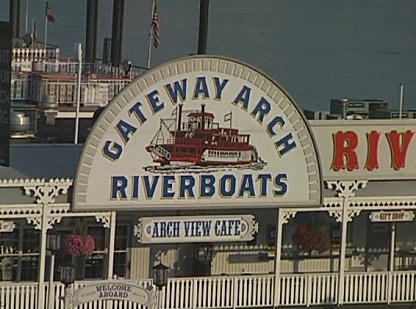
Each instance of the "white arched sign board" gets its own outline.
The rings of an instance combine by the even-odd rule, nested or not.
[[[101,210],[174,209],[251,208],[293,206],[319,206],[322,200],[321,175],[319,158],[309,126],[295,102],[283,88],[263,73],[245,64],[227,58],[203,55],[186,57],[158,66],[135,80],[119,93],[105,109],[94,126],[85,144],[76,175],[73,204],[76,210]]]

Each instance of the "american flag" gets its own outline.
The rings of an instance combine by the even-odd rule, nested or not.
[[[48,22],[54,23],[55,21],[55,17],[53,16],[52,9],[49,7],[48,2],[47,0],[46,3],[46,8],[45,12],[47,19]]]
[[[153,45],[156,49],[157,48],[160,46],[160,29],[159,16],[157,10],[157,5],[155,1],[154,4],[152,19],[153,38]]]

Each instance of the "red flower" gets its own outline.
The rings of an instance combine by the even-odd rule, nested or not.
[[[317,250],[321,252],[329,250],[330,246],[330,240],[329,231],[326,227],[313,225],[312,224],[302,223],[297,226],[296,230],[292,236],[293,241],[297,245],[300,250],[306,251]]]
[[[69,234],[64,236],[63,243],[63,249],[65,253],[76,256],[80,255],[91,256],[95,248],[95,241],[92,235],[86,234]]]

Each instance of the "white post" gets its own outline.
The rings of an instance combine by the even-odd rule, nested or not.
[[[274,291],[274,296],[273,307],[278,307],[280,302],[280,275],[281,253],[282,242],[283,220],[283,216],[282,211],[279,207],[277,210],[277,214],[278,220],[276,228],[276,233],[275,256],[275,275],[274,282],[275,280]]]
[[[150,29],[149,34],[148,54],[148,57],[147,68],[150,69],[151,61],[152,43],[153,34],[152,36],[153,22],[153,16],[155,8],[155,2],[154,0],[152,1],[151,20],[152,20]]]
[[[54,293],[52,291],[53,287],[53,279],[55,263],[55,256],[53,250],[51,254],[51,255],[49,279],[48,290],[48,307],[49,309],[53,309],[54,308],[53,303],[53,297]]]
[[[49,209],[48,205],[44,204],[42,210],[42,229],[40,237],[40,246],[39,250],[40,254],[39,259],[39,271],[38,282],[39,286],[38,291],[38,308],[44,308],[45,300],[45,295],[44,291],[45,287],[44,281],[45,271],[46,249],[46,243],[47,233],[48,221]]]
[[[395,223],[392,223],[391,228],[391,235],[390,252],[390,261],[389,270],[390,272],[394,271],[394,262],[395,244],[396,227]]]
[[[390,252],[389,267],[388,286],[388,293],[387,298],[388,296],[387,303],[389,304],[391,303],[392,293],[392,279],[394,268],[394,263],[395,243],[396,227],[395,222],[391,223],[391,233]]]
[[[78,145],[78,141],[79,121],[80,100],[81,98],[81,83],[82,63],[82,50],[81,43],[77,43],[77,55],[79,66],[78,70],[77,91],[76,111],[75,126],[75,130],[74,143]]]
[[[115,242],[116,218],[116,213],[114,210],[112,213],[111,211],[110,226],[110,232],[109,239],[110,237],[108,256],[108,274],[107,276],[110,280],[113,276],[114,252]]]
[[[399,111],[399,119],[403,118],[402,117],[403,102],[404,88],[402,83],[400,86],[400,94]]]
[[[342,213],[342,217],[341,227],[342,225],[341,234],[341,243],[339,263],[339,281],[338,300],[338,304],[339,306],[343,304],[344,298],[344,289],[345,267],[346,245],[347,239],[348,215],[348,208],[347,210],[348,199],[344,197],[342,208],[343,206]]]

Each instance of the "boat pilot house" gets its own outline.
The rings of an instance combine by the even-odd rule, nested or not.
[[[205,55],[186,57],[160,65],[138,77],[122,90],[100,114],[84,145],[52,144],[14,144],[10,150],[10,167],[0,167],[0,308],[137,308],[142,306],[175,309],[307,306],[320,305],[410,303],[416,301],[416,242],[414,231],[416,165],[415,122],[411,120],[306,120],[302,110],[286,90],[259,70],[238,61],[222,57]]]

